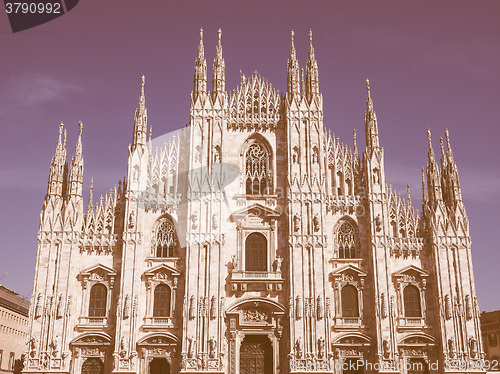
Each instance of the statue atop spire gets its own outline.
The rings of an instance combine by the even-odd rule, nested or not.
[[[145,104],[145,77],[146,76],[142,75],[141,80],[141,88],[138,107],[135,112],[134,121],[133,140],[131,146],[131,151],[135,150],[139,146],[143,146],[146,144],[147,122],[147,110]]]
[[[203,32],[203,28],[200,28],[200,40],[198,48],[198,55],[195,61],[194,87],[192,96],[195,101],[200,94],[206,94],[207,88],[207,69],[206,60],[204,55]]]
[[[294,32],[292,29],[291,34],[291,42],[290,53],[287,65],[287,92],[291,99],[294,95],[300,95],[300,73],[299,64],[296,57],[296,52],[294,44]]]
[[[225,62],[222,56],[221,34],[221,30],[219,27],[218,34],[218,43],[216,49],[216,58],[214,59],[213,68],[212,92],[213,100],[219,95],[225,92]]]

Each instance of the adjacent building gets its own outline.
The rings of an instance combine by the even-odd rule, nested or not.
[[[480,316],[481,326],[485,355],[485,359],[489,364],[491,371],[500,371],[500,311],[493,311],[491,312],[482,312]]]
[[[118,374],[203,373],[257,374],[284,373],[466,373],[483,371],[480,366],[462,369],[461,361],[477,363],[484,357],[472,265],[469,226],[448,130],[440,143],[441,156],[436,156],[428,129],[427,167],[422,169],[422,214],[415,209],[409,191],[405,199],[386,181],[383,142],[368,80],[362,146],[358,146],[356,134],[350,147],[325,128],[317,62],[310,33],[308,56],[302,75],[296,55],[293,31],[286,69],[287,83],[284,94],[257,73],[241,76],[241,83],[233,91],[227,91],[220,30],[213,66],[212,89],[208,89],[207,64],[201,30],[190,102],[189,124],[163,144],[156,145],[147,122],[144,76],[134,117],[133,136],[128,151],[127,178],[95,202],[92,193],[84,210],[82,123],[73,158],[67,165],[66,133],[61,123],[56,148],[50,167],[48,188],[41,213],[29,341],[24,373]]]
[[[19,372],[21,368],[21,357],[26,349],[26,344],[28,340],[29,322],[28,312],[29,310],[29,302],[20,297],[18,293],[5,287],[6,286],[0,285],[0,373],[10,373]]]

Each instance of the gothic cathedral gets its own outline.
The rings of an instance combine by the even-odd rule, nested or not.
[[[422,170],[423,205],[421,215],[414,209],[409,191],[406,200],[387,184],[377,122],[368,79],[364,129],[365,145],[360,155],[355,137],[351,148],[324,128],[323,98],[319,88],[318,68],[310,32],[308,58],[302,73],[296,56],[293,30],[287,69],[287,86],[284,95],[256,72],[249,76],[241,75],[241,84],[231,92],[226,91],[220,29],[213,67],[212,91],[207,91],[207,65],[204,53],[203,34],[201,29],[190,104],[190,124],[156,147],[147,124],[144,76],[134,120],[133,137],[128,152],[127,177],[94,203],[91,190],[86,212],[82,195],[83,176],[82,125],[70,165],[66,160],[66,131],[61,123],[40,221],[35,279],[30,314],[30,337],[23,360],[25,374],[118,374],[221,373],[234,374],[341,373],[469,373],[481,370],[458,365],[483,359],[478,306],[475,292],[468,222],[448,132],[442,144],[440,165],[432,147],[430,130],[427,167]]]

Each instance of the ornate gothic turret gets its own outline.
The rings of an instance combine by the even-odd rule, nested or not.
[[[68,198],[72,196],[82,197],[83,176],[83,172],[84,162],[82,152],[82,137],[83,123],[79,121],[79,134],[75,149],[75,153],[73,157],[71,162],[69,178],[68,183]]]
[[[206,94],[207,90],[207,67],[206,60],[204,55],[203,34],[203,28],[200,28],[200,40],[198,48],[198,55],[195,61],[194,87],[192,94],[192,101],[196,101],[199,96]]]
[[[222,56],[221,33],[221,28],[218,31],[218,42],[216,50],[216,58],[214,59],[213,68],[212,93],[212,97],[214,101],[217,97],[225,92],[225,62]]]
[[[139,103],[138,107],[135,112],[134,121],[133,141],[131,147],[132,153],[138,146],[142,147],[146,144],[147,122],[147,110],[145,106],[145,77],[143,74],[142,79],[141,90],[139,99]]]
[[[48,184],[48,188],[47,192],[46,201],[51,197],[55,196],[62,197],[66,187],[65,182],[67,172],[66,153],[66,130],[64,130],[64,124],[61,122],[59,129],[59,136],[54,155],[51,162],[50,169]]]
[[[373,103],[371,96],[370,85],[368,78],[366,81],[367,93],[366,107],[365,118],[365,133],[366,145],[369,155],[372,155],[373,151],[380,148],[379,143],[379,139],[377,119],[376,114],[374,110]]]
[[[299,65],[298,61],[296,57],[296,52],[294,44],[294,32],[292,29],[291,34],[291,42],[290,53],[287,66],[287,95],[291,100],[295,96],[300,94],[300,72]]]
[[[319,96],[319,88],[318,69],[318,65],[314,53],[314,48],[312,44],[312,29],[309,32],[309,44],[308,59],[306,67],[306,95],[308,102],[311,102],[315,97]]]
[[[435,158],[435,154],[432,146],[431,137],[431,132],[428,128],[427,133],[429,146],[428,147],[427,177],[427,181],[429,200],[429,206],[431,209],[435,209],[439,201],[442,201],[441,180],[441,173],[438,165]]]

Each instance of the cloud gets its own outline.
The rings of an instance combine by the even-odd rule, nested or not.
[[[69,82],[48,76],[39,74],[26,74],[13,79],[10,91],[13,98],[17,103],[27,105],[33,105],[44,104],[48,102],[64,99],[69,94],[75,92],[83,91],[83,88]]]

